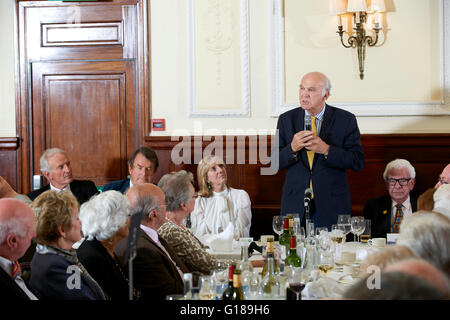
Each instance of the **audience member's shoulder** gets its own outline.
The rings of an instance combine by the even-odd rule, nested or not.
[[[120,191],[123,185],[123,184],[127,182],[127,179],[123,180],[120,180],[112,181],[108,183],[103,187],[103,191],[107,191],[112,190]]]

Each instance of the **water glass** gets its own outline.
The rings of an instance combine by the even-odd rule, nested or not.
[[[365,220],[363,216],[356,216],[351,218],[351,230],[354,235],[356,235],[356,241],[359,242],[359,235],[360,235],[364,232],[365,228]]]

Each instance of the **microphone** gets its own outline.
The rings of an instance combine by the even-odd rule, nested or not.
[[[312,189],[308,188],[305,190],[304,201],[304,206],[308,206],[312,198],[313,193]]]
[[[312,129],[312,117],[309,115],[305,115],[304,122],[304,130],[308,130],[311,131]]]

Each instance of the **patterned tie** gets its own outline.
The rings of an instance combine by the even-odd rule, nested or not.
[[[395,233],[399,233],[399,227],[401,223],[403,216],[402,204],[397,204],[396,206],[396,210],[394,222],[392,228],[392,232]]]
[[[313,161],[315,152],[307,150],[308,163],[309,163],[310,170],[312,170]],[[313,136],[317,136],[316,118],[317,117],[312,117],[312,123],[311,127],[313,134]],[[310,179],[310,186],[311,190],[313,189],[312,186],[312,179]]]
[[[12,266],[11,275],[12,278],[15,279],[19,276],[21,276],[21,268],[19,263],[17,262],[19,261],[15,261]]]

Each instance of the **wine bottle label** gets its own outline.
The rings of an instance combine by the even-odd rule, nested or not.
[[[267,242],[267,252],[269,253],[273,253],[274,251],[274,243],[272,242]]]
[[[233,276],[233,287],[237,288],[240,287],[241,287],[241,275],[235,274]]]

